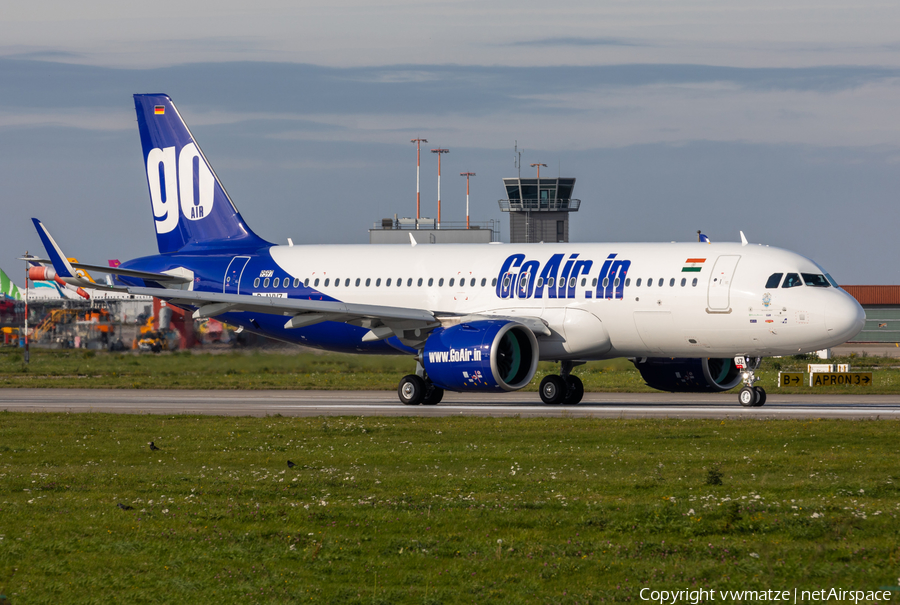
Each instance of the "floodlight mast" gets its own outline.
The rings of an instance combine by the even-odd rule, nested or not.
[[[547,167],[547,164],[543,163],[533,163],[529,165],[532,167],[537,167],[537,178],[539,181],[540,177],[540,166]]]
[[[476,173],[472,172],[465,172],[460,174],[460,176],[465,176],[467,185],[466,188],[466,229],[469,229],[469,180],[471,176],[476,176]]]
[[[423,141],[427,143],[427,140],[423,138],[415,138],[410,141],[417,144],[417,190],[416,213],[416,227],[418,230],[418,222],[420,218],[420,145]]]
[[[437,149],[432,149],[430,152],[438,154],[439,163],[438,178],[438,205],[437,224],[437,228],[440,229],[441,221],[441,156],[445,153],[449,153],[449,149],[439,148]]]

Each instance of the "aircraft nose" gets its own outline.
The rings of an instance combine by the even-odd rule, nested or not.
[[[825,307],[825,323],[830,337],[837,339],[842,343],[847,341],[856,336],[863,328],[865,324],[865,311],[853,297],[843,292],[838,292],[839,296],[832,298]]]

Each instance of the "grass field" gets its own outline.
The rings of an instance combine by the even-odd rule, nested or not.
[[[868,590],[897,585],[900,574],[900,470],[896,422],[523,419],[455,418],[240,418],[0,413],[0,589],[13,603],[447,603],[586,603],[639,601],[639,589],[817,589],[837,587]],[[151,453],[149,440],[162,449]]]
[[[91,388],[306,389],[395,390],[402,376],[415,372],[415,363],[410,357],[331,354],[300,352],[229,351],[220,354],[183,352],[152,354],[94,352],[87,350],[33,350],[30,364],[24,364],[21,349],[0,349],[0,387],[76,387]],[[900,393],[900,368],[896,359],[867,357],[834,359],[834,363],[850,363],[853,370],[874,371],[874,385],[867,387],[852,386],[779,388],[777,384],[778,371],[805,371],[807,364],[816,360],[791,357],[764,360],[759,384],[770,392],[807,393]],[[631,363],[623,359],[590,363],[575,369],[589,392],[655,392],[646,385]],[[542,362],[535,378],[526,390],[535,391],[543,375],[560,371],[557,364]]]

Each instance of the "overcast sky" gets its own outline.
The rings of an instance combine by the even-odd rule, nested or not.
[[[750,240],[792,249],[821,262],[842,284],[900,283],[897,197],[900,190],[900,43],[898,3],[817,1],[813,3],[758,2],[749,7],[720,1],[596,2],[355,2],[218,2],[214,10],[184,2],[58,1],[15,3],[5,8],[0,23],[0,204],[3,210],[0,265],[15,278],[18,254],[42,250],[28,218],[40,217],[69,255],[94,263],[155,253],[155,239],[131,93],[169,93],[249,225],[270,241],[366,243],[368,228],[383,217],[415,214],[415,146],[408,141],[416,136],[452,151],[443,158],[443,219],[464,221],[466,171],[472,171],[472,220],[498,220],[507,239],[507,219],[497,209],[502,177],[514,175],[513,143],[525,149],[523,164],[546,162],[548,173],[574,177],[582,208],[569,230],[573,241],[688,241],[701,229],[715,241],[738,240],[742,229]],[[436,215],[437,161],[431,153],[422,154],[423,216]]]

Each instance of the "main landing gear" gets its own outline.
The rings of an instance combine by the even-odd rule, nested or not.
[[[765,404],[766,400],[766,391],[761,387],[753,386],[753,383],[760,379],[754,375],[760,364],[761,360],[760,356],[754,358],[741,356],[734,359],[738,369],[742,369],[742,379],[745,385],[739,392],[738,398],[741,405],[745,407],[759,407]]]
[[[540,384],[540,395],[543,402],[549,405],[576,405],[582,400],[584,393],[584,387],[582,381],[576,376],[570,373],[576,365],[582,365],[585,362],[562,361],[560,375],[549,375],[543,378]]]
[[[444,389],[435,386],[427,376],[422,365],[417,362],[417,373],[412,375],[408,375],[402,378],[398,387],[398,393],[400,401],[406,405],[436,405],[442,400],[444,393]]]

